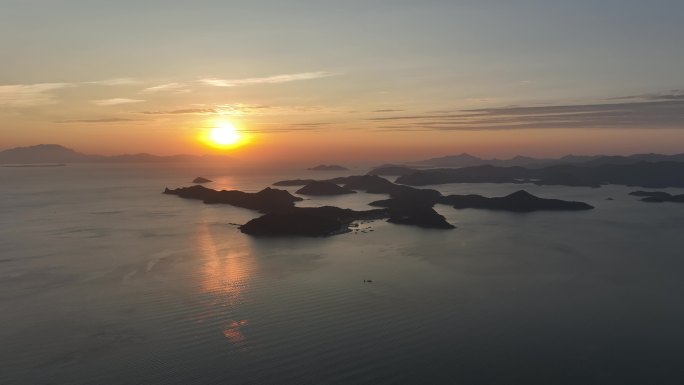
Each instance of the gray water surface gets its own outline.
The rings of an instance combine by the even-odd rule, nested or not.
[[[59,168],[0,168],[0,384],[635,384],[684,384],[681,362],[684,357],[684,203],[648,204],[626,194],[636,189],[611,185],[601,189],[501,184],[460,184],[429,186],[445,193],[476,193],[491,196],[504,195],[522,188],[540,196],[584,201],[597,207],[591,211],[518,214],[481,210],[456,210],[447,206],[435,207],[457,230],[428,230],[378,221],[360,224],[360,231],[327,238],[249,238],[235,227],[259,214],[225,205],[210,205],[160,194],[164,187],[187,186],[198,174],[216,180],[206,187],[256,191],[280,179],[348,175],[289,170],[240,170],[144,165],[71,165]],[[361,209],[383,196],[361,193],[302,201],[301,206],[333,205]]]

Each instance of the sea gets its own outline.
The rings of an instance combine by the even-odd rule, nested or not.
[[[627,193],[639,188],[610,185],[599,188],[505,184],[450,184],[429,187],[445,193],[501,196],[523,189],[541,197],[583,201],[596,207],[591,211],[515,213],[435,206],[457,229],[431,230],[379,221],[358,223],[357,231],[323,238],[256,238],[242,234],[236,226],[260,215],[256,212],[227,205],[209,205],[160,193],[166,188],[189,186],[197,175],[215,180],[206,187],[256,192],[279,180],[297,178],[327,178],[368,172],[363,166],[344,172],[317,172],[291,168],[225,167],[200,165],[116,164],[71,164],[65,167],[0,168],[0,384],[179,384],[516,384],[529,385],[684,384],[684,203],[645,203]],[[384,196],[360,193],[344,196],[307,198],[299,206],[331,205],[362,210]],[[661,189],[682,195],[684,189]]]

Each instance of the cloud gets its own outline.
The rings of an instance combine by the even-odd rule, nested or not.
[[[87,82],[84,83],[87,84],[107,86],[111,86],[132,85],[139,84],[140,81],[130,78],[112,78],[114,79],[109,79]]]
[[[178,115],[182,114],[201,115],[230,115],[234,116],[243,115],[251,115],[264,110],[274,109],[278,107],[274,107],[263,105],[235,103],[237,104],[226,104],[211,106],[207,106],[199,105],[199,107],[183,108],[168,110],[144,111],[140,113],[151,115]]]
[[[186,85],[179,83],[168,83],[146,88],[140,91],[142,93],[153,93],[171,91],[175,93],[181,93],[190,92]]]
[[[56,99],[50,91],[61,89],[74,86],[69,83],[39,83],[37,84],[26,84],[4,85],[0,85],[0,106],[21,107],[26,107],[56,103]]]
[[[101,106],[110,106],[123,104],[138,103],[146,101],[144,100],[135,99],[121,98],[112,98],[110,99],[92,100],[91,103]]]
[[[296,126],[309,127],[313,127],[329,125],[332,123],[328,122],[313,122],[311,123],[297,123],[292,125]]]
[[[199,115],[207,115],[216,114],[219,112],[214,108],[183,108],[185,109],[166,110],[146,111],[142,111],[141,114],[154,115],[180,115],[184,114]]]
[[[274,84],[305,80],[317,79],[337,75],[334,73],[323,71],[318,72],[313,72],[277,75],[267,77],[235,79],[230,80],[214,78],[209,78],[201,79],[198,81],[206,85],[220,87],[233,87],[254,85],[263,84]]]
[[[684,128],[684,100],[662,100],[656,101],[592,104],[561,105],[545,106],[515,106],[464,110],[452,113],[385,117],[367,119],[381,124],[376,128],[389,128],[386,123],[393,123],[393,128],[433,130],[501,130],[524,129],[631,129]]]
[[[125,122],[129,122],[144,121],[141,119],[115,118],[96,118],[94,119],[82,119],[66,120],[56,121],[56,123],[108,123]]]
[[[677,100],[684,100],[684,90],[673,90],[668,93],[659,93],[647,94],[633,95],[627,96],[608,99],[609,100],[647,100],[654,101]]]

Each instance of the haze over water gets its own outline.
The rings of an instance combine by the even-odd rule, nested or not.
[[[597,208],[589,211],[518,214],[435,206],[457,229],[449,231],[429,230],[378,221],[360,224],[361,231],[324,238],[253,238],[239,232],[235,226],[259,215],[255,212],[226,205],[211,205],[161,194],[165,187],[187,186],[197,174],[216,180],[208,188],[257,191],[280,179],[361,174],[365,169],[323,174],[296,170],[248,170],[140,165],[73,165],[57,168],[0,168],[0,355],[2,384],[226,384],[456,383],[473,384],[678,384],[684,380],[678,367],[684,344],[684,309],[678,305],[682,290],[684,213],[676,203],[648,204],[626,194],[635,189],[610,185],[598,189],[499,184],[427,186],[448,193],[476,193],[488,196],[501,196],[523,188],[535,195],[588,202]],[[304,201],[299,206],[331,205],[360,209],[383,196],[362,193]],[[664,189],[681,195],[682,189]]]

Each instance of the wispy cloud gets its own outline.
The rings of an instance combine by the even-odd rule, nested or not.
[[[232,104],[219,104],[215,105],[203,104],[192,104],[186,107],[166,110],[153,110],[141,111],[140,113],[148,115],[210,115],[233,116],[273,115],[307,115],[311,113],[328,113],[337,114],[343,111],[322,106],[276,106],[256,104],[236,103]]]
[[[116,86],[129,85],[133,85],[141,83],[141,81],[135,79],[129,78],[114,78],[110,79],[107,79],[95,81],[85,82],[85,84],[99,85],[106,86]]]
[[[608,99],[609,100],[646,100],[655,101],[678,100],[684,100],[684,90],[673,90],[667,93],[657,93],[634,95],[626,96]]]
[[[145,100],[134,99],[122,98],[109,98],[111,99],[92,100],[91,103],[101,106],[110,106],[123,104],[127,104],[144,102]]]
[[[168,83],[146,88],[139,92],[147,94],[149,93],[166,92],[183,93],[190,92],[186,85],[181,83]]]
[[[64,120],[56,121],[56,123],[108,123],[129,122],[134,122],[143,121],[143,119],[116,118],[95,118],[93,119],[82,119]]]
[[[195,105],[192,107],[167,110],[144,111],[140,113],[151,115],[178,115],[182,114],[201,115],[229,115],[234,116],[247,115],[251,115],[262,111],[274,109],[278,109],[281,107],[274,107],[265,105],[251,104],[236,103],[234,104],[225,104],[212,106],[202,105]]]
[[[336,75],[335,73],[323,71],[311,72],[291,74],[286,74],[263,77],[252,78],[234,79],[226,80],[228,79],[210,78],[201,79],[199,80],[202,84],[219,87],[234,87],[264,84],[272,84],[285,83],[304,80],[308,80],[322,78]]]
[[[636,129],[663,128],[684,128],[684,100],[660,100],[652,101],[597,104],[585,104],[542,106],[520,106],[464,110],[441,114],[410,115],[372,118],[368,120],[383,124],[376,127],[412,130],[418,129],[427,130],[500,130],[525,129]]]
[[[66,88],[74,86],[69,83],[39,83],[37,84],[26,84],[4,85],[0,85],[0,106],[21,107],[27,107],[39,105],[51,104],[57,101],[51,91]]]
[[[378,113],[383,113],[398,112],[402,112],[406,110],[398,109],[378,109],[371,112]]]
[[[216,114],[219,112],[214,108],[180,108],[182,109],[166,110],[143,111],[139,113],[150,115],[185,115],[183,114],[192,115],[209,115]]]

